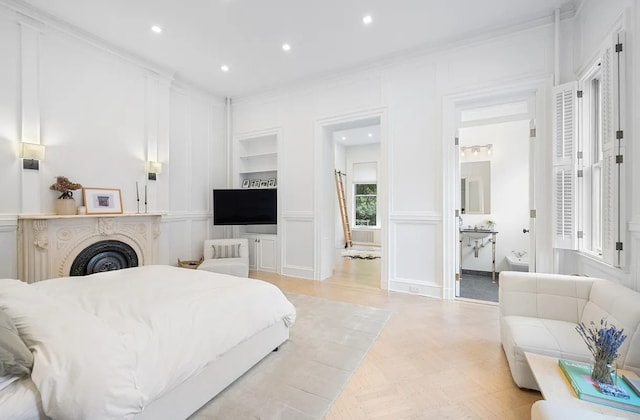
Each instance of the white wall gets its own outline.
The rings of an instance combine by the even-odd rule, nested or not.
[[[165,213],[161,229],[160,263],[175,264],[178,258],[187,259],[200,257],[201,240],[213,234],[210,215],[211,189],[226,182],[226,143],[224,137],[224,105],[222,99],[202,93],[173,81],[171,75],[157,70],[134,57],[108,51],[95,40],[90,40],[72,30],[61,32],[43,16],[22,16],[0,5],[0,54],[3,58],[0,74],[0,158],[0,195],[0,277],[16,277],[16,216],[21,213],[52,213],[57,194],[49,189],[55,176],[62,175],[87,187],[121,188],[124,212],[137,212],[135,184],[146,184],[144,162],[148,159],[161,161],[164,168],[157,181],[148,181],[149,211]],[[44,144],[47,150],[39,171],[24,171],[17,156],[17,143],[22,140]],[[75,191],[75,200],[81,204],[81,191]]]
[[[491,39],[471,42],[436,54],[418,54],[397,59],[379,66],[343,74],[314,83],[272,93],[236,99],[234,109],[234,132],[243,132],[279,126],[283,129],[283,158],[280,186],[283,190],[282,204],[284,231],[283,237],[284,273],[293,272],[312,279],[318,255],[314,233],[322,212],[314,210],[314,201],[320,197],[311,186],[315,185],[313,169],[319,156],[311,152],[319,139],[316,127],[328,119],[379,111],[384,115],[382,126],[382,164],[388,198],[388,234],[382,247],[387,250],[388,267],[384,274],[388,279],[390,289],[441,297],[443,293],[443,271],[454,267],[443,267],[443,191],[442,104],[443,96],[491,86],[502,86],[505,82],[550,76],[553,69],[553,33],[551,24]],[[549,141],[549,132],[541,132],[541,141]]]
[[[491,213],[479,215],[466,214],[462,216],[464,226],[484,225],[487,220],[491,219],[496,223],[495,230],[499,232],[496,237],[496,271],[507,270],[505,257],[513,251],[529,251],[529,235],[523,233],[522,229],[529,229],[529,121],[519,121],[466,128],[460,130],[460,145],[472,145],[493,144],[493,149],[490,158],[491,170]],[[473,245],[476,245],[472,239],[470,248],[467,240],[463,240],[462,269],[491,272],[491,264],[492,248],[488,242],[485,247],[480,249],[478,258],[474,258]],[[475,156],[467,154],[460,162],[488,160],[484,151],[482,155]]]

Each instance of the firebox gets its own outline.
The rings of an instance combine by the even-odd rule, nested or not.
[[[126,243],[115,240],[104,240],[92,244],[80,252],[71,265],[70,276],[82,276],[100,272],[109,271],[138,266],[138,257],[134,249]]]

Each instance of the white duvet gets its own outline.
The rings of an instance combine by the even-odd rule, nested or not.
[[[0,280],[0,307],[12,317],[23,339],[34,354],[34,365],[31,378],[40,392],[45,413],[52,418],[116,419],[129,418],[143,410],[145,406],[199,371],[226,351],[260,331],[278,322],[284,322],[288,327],[295,319],[295,309],[278,288],[266,282],[207,272],[164,266],[145,266],[82,277],[72,277],[49,280],[28,285],[15,280]]]

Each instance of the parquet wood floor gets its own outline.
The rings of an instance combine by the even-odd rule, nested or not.
[[[251,277],[263,279],[279,286],[281,290],[392,310],[392,316],[356,372],[330,410],[326,420],[390,419],[529,419],[531,405],[542,397],[538,392],[519,389],[513,382],[499,340],[498,306],[456,301],[448,301],[384,291],[376,287],[379,282],[379,266],[360,264],[378,260],[352,260],[344,258],[336,268],[332,277],[322,282],[300,279],[261,272],[252,272]]]

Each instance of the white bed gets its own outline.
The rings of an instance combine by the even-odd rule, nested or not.
[[[13,383],[0,392],[0,413],[11,418],[87,418],[179,419],[188,417],[256,363],[288,339],[288,327],[295,321],[295,309],[278,288],[266,282],[196,270],[164,266],[145,266],[82,277],[69,277],[28,284],[13,280],[0,280],[0,309],[10,316],[34,357],[32,375]]]

